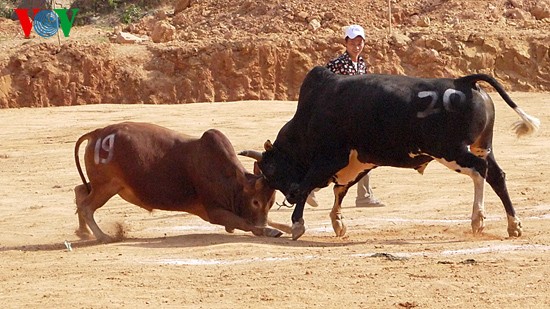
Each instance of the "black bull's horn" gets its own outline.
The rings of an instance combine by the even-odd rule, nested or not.
[[[252,150],[244,150],[240,152],[239,151],[238,155],[246,156],[254,159],[259,162],[262,158],[262,153],[258,151]]]

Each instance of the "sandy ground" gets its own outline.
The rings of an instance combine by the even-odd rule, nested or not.
[[[524,236],[516,239],[507,238],[505,212],[496,195],[486,187],[487,226],[484,235],[476,238],[471,236],[469,219],[473,200],[473,183],[468,177],[450,171],[433,162],[422,176],[412,170],[381,168],[372,173],[375,195],[388,205],[383,208],[354,208],[355,188],[344,201],[344,214],[348,227],[348,235],[342,238],[334,237],[328,216],[332,201],[332,189],[322,189],[317,195],[323,205],[317,208],[307,207],[304,216],[308,230],[298,241],[292,241],[289,234],[277,239],[263,238],[239,231],[230,234],[189,214],[157,211],[151,213],[115,198],[96,213],[97,222],[106,231],[114,233],[116,224],[122,224],[126,233],[125,241],[105,245],[80,241],[73,233],[77,226],[73,190],[80,182],[74,163],[73,150],[75,139],[91,129],[126,120],[151,122],[190,134],[199,135],[208,128],[218,128],[228,136],[237,150],[248,148],[260,149],[266,139],[274,139],[279,129],[293,114],[296,103],[271,101],[178,105],[96,105],[32,109],[0,109],[0,301],[5,308],[159,308],[455,308],[550,308],[550,169],[548,163],[550,144],[550,103],[548,93],[511,93],[512,98],[528,112],[542,119],[543,127],[536,136],[518,140],[509,129],[518,116],[493,92],[497,107],[494,149],[498,162],[507,174],[508,188],[524,227]],[[278,221],[290,222],[291,209],[275,206],[269,215]],[[246,167],[252,170],[252,160],[241,158]]]

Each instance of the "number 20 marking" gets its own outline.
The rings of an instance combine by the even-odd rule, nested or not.
[[[422,111],[417,112],[417,118],[424,118],[437,113],[441,112],[441,108],[435,106],[438,100],[439,96],[436,91],[422,91],[418,93],[418,97],[421,98],[431,97],[431,101],[426,109]],[[450,99],[452,94],[457,94],[460,98],[460,104],[466,100],[466,95],[462,92],[455,89],[447,89],[443,95],[443,106],[447,111],[451,111],[452,108]]]

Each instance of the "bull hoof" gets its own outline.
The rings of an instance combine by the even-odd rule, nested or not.
[[[509,237],[518,237],[522,236],[522,231],[521,227],[517,229],[508,229],[508,231]]]
[[[508,227],[507,232],[508,230],[509,237],[518,237],[522,236],[522,228],[521,221],[518,219],[514,217],[509,217],[508,220]]]
[[[337,237],[341,237],[345,236],[347,229],[345,225],[342,220],[333,220],[332,223],[333,229]]]
[[[484,216],[481,216],[481,215],[476,218],[473,218],[471,224],[473,235],[476,236],[481,235],[484,228]]]
[[[97,241],[104,244],[111,243],[115,242],[115,239],[110,236],[104,234],[99,237],[96,237]]]
[[[343,237],[346,233],[347,228],[346,227],[344,223],[342,214],[340,213],[335,213],[331,212],[330,216],[333,229],[337,237]]]
[[[225,227],[226,232],[230,233],[234,233],[234,231],[235,229],[227,227]]]
[[[297,222],[293,223],[292,228],[292,239],[295,240],[296,240],[302,236],[305,232],[305,228],[304,221],[305,220],[301,219]]]
[[[484,226],[476,226],[472,225],[472,231],[474,236],[479,236],[481,235],[484,228]]]
[[[88,230],[78,229],[75,232],[75,234],[82,240],[91,240],[94,238],[92,233]]]

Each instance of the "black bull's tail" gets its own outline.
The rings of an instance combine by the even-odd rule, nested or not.
[[[463,77],[456,79],[457,83],[469,84],[473,89],[477,81],[482,81],[486,82],[492,86],[499,94],[503,99],[520,117],[522,120],[517,122],[512,126],[518,137],[525,135],[529,135],[535,132],[539,129],[540,125],[540,120],[535,117],[529,115],[522,110],[509,96],[505,91],[501,84],[491,76],[484,74],[474,74]]]

